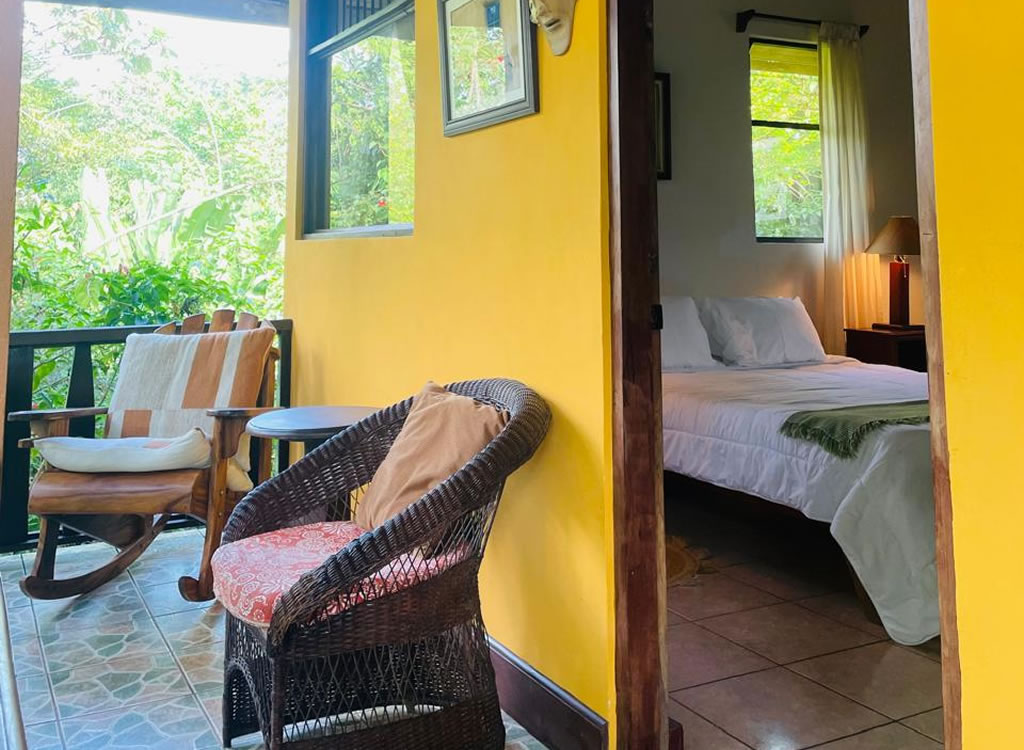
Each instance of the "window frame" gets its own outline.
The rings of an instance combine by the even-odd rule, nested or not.
[[[302,172],[300,176],[303,239],[350,237],[377,237],[410,235],[413,231],[413,223],[394,223],[353,227],[330,227],[330,59],[336,52],[359,43],[381,29],[415,13],[415,0],[370,0],[364,4],[372,10],[367,16],[334,33],[339,24],[338,2],[310,3],[306,26],[305,73],[302,89]],[[371,8],[380,3],[383,7]]]
[[[804,42],[758,37],[750,37],[748,41],[748,93],[750,89],[750,49],[756,44],[763,44],[793,48],[815,50],[820,56],[820,49],[818,44],[811,42]],[[757,207],[755,194],[754,208],[755,212],[755,241],[760,244],[824,244],[824,237],[781,237],[761,236],[757,234],[756,211]],[[820,132],[820,124],[755,119],[751,115],[751,128],[758,127],[766,127],[787,130],[804,130]],[[753,135],[751,131],[751,143],[753,143]],[[824,215],[822,215],[822,225],[824,221]]]

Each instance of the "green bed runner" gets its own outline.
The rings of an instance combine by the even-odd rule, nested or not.
[[[862,405],[832,409],[797,412],[787,418],[780,430],[782,435],[815,443],[831,454],[846,459],[855,457],[862,443],[869,434],[887,425],[915,425],[929,422],[928,401],[914,401],[901,403]]]

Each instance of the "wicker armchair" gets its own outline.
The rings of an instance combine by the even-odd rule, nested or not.
[[[509,412],[510,420],[498,436],[460,470],[390,521],[353,541],[302,578],[280,598],[266,629],[227,615],[222,739],[228,748],[233,738],[260,730],[268,747],[335,748],[469,749],[504,748],[504,732],[479,599],[477,573],[505,479],[532,456],[547,431],[551,414],[540,396],[514,380],[484,380],[451,384],[448,389]],[[265,532],[317,522],[347,519],[402,427],[412,399],[377,413],[344,431],[248,495],[235,509],[224,532],[224,544]]]

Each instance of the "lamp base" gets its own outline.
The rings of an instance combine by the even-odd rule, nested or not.
[[[882,323],[872,323],[872,329],[877,330],[900,331],[923,331],[926,327],[922,324],[904,324]]]
[[[902,258],[898,258],[889,264],[890,287],[889,306],[889,323],[894,326],[909,324],[909,284],[910,266]]]

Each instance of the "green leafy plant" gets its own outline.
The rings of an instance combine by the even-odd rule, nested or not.
[[[12,330],[36,330],[157,323],[226,306],[272,317],[280,314],[282,302],[287,90],[283,53],[278,77],[229,76],[218,72],[183,74],[159,24],[136,12],[29,2],[27,8],[21,101],[12,308]],[[32,400],[41,407],[64,406],[73,354],[67,348],[37,351]],[[98,404],[106,404],[115,378],[120,346],[93,347],[94,374]]]

